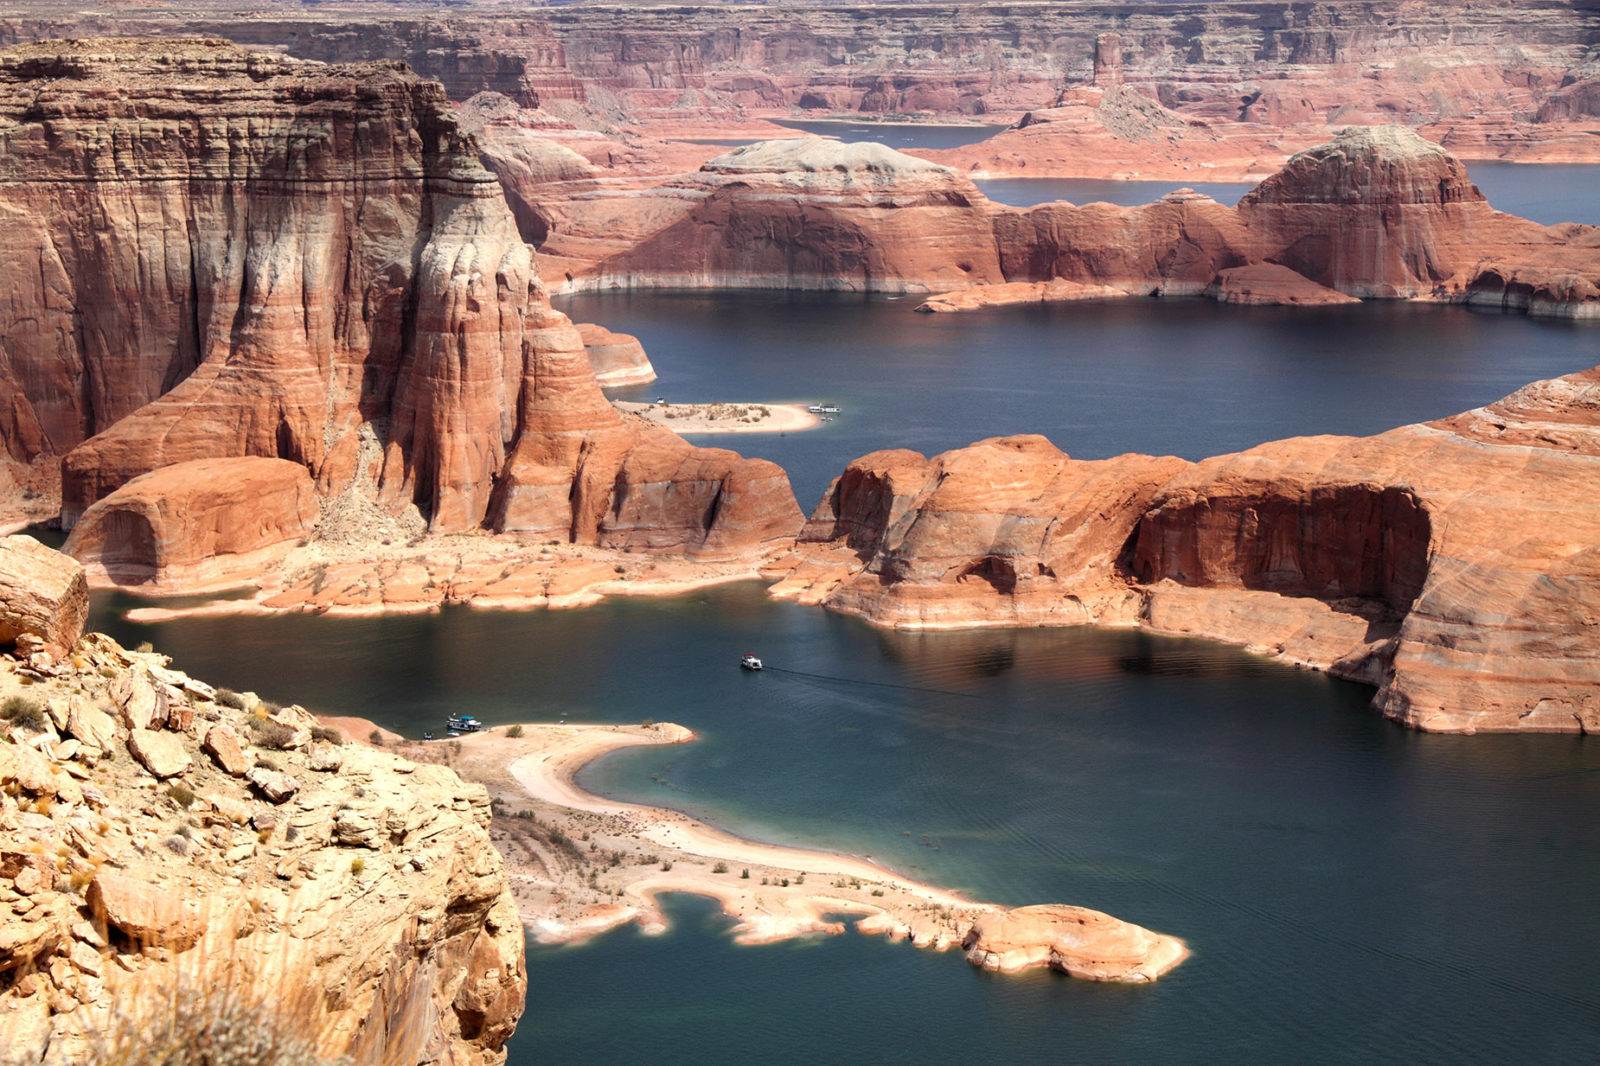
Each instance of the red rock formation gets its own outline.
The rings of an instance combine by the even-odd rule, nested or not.
[[[260,458],[198,459],[168,466],[135,478],[87,508],[62,550],[85,564],[92,583],[141,587],[142,591],[169,589],[193,592],[245,582],[313,531],[319,515],[313,480],[304,466],[284,460]]]
[[[62,517],[70,527],[94,503],[143,473],[190,460],[223,456],[277,457],[305,466],[323,492],[338,493],[364,470],[360,433],[377,431],[382,459],[371,475],[386,507],[419,509],[434,530],[462,530],[487,521],[498,478],[511,486],[540,435],[605,431],[624,479],[592,488],[603,511],[635,470],[665,477],[652,463],[621,465],[634,444],[651,456],[682,446],[685,467],[696,479],[751,480],[733,453],[697,453],[662,430],[625,426],[600,395],[571,323],[550,309],[501,188],[452,119],[441,89],[392,64],[324,67],[299,64],[214,42],[89,41],[23,47],[0,55],[0,112],[10,124],[0,145],[1,204],[15,223],[0,231],[8,271],[0,311],[8,358],[0,363],[10,405],[0,425],[0,447],[18,461],[64,453]],[[797,526],[800,512],[766,464],[757,464],[753,481],[780,494],[770,508]],[[664,530],[718,523],[720,512],[659,515]],[[574,451],[564,471],[546,466],[540,476],[571,482],[579,465]],[[694,544],[741,542],[732,529],[707,531]],[[663,502],[698,506],[697,490]],[[668,549],[670,537],[650,534],[641,538]]]
[[[584,273],[584,286],[645,284],[684,287],[760,287],[858,290],[961,285],[1002,280],[982,195],[951,170],[871,143],[843,144],[813,137],[753,144],[721,154],[700,169],[650,190],[655,210],[651,232],[634,247],[606,259]],[[673,213],[677,218],[661,226],[661,216]]]
[[[969,297],[931,300],[928,308],[944,310],[1103,293],[1200,295],[1250,302],[1339,302],[1340,297],[1455,299],[1582,318],[1600,314],[1600,227],[1540,225],[1494,211],[1468,179],[1461,162],[1401,126],[1351,128],[1327,144],[1302,153],[1231,209],[1185,189],[1143,206],[1047,204],[1024,210],[994,205],[955,172],[872,145],[839,145],[817,139],[759,143],[718,157],[693,174],[635,194],[638,244],[595,261],[577,262],[591,233],[617,232],[615,200],[576,198],[551,207],[566,223],[567,287],[658,286],[774,287],[898,291],[974,290]]]
[[[1358,299],[1314,282],[1286,267],[1275,263],[1262,263],[1220,270],[1206,293],[1220,302],[1233,304],[1304,305],[1330,305],[1359,303]]]
[[[616,333],[595,324],[578,324],[577,328],[598,384],[603,388],[609,388],[648,383],[655,380],[657,376],[640,342],[633,335]]]
[[[1197,463],[1130,455],[1102,462],[1072,462],[1040,438],[993,439],[926,461],[911,453],[875,453],[857,460],[836,480],[805,529],[802,562],[775,590],[896,626],[1114,623],[1228,641],[1374,685],[1382,712],[1410,726],[1435,731],[1600,731],[1600,514],[1592,497],[1600,472],[1600,368],[1536,384],[1484,409],[1367,438],[1316,437],[1282,441]]]

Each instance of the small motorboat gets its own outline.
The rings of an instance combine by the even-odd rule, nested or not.
[[[809,413],[824,414],[835,414],[840,413],[841,409],[836,403],[821,403],[817,404],[808,405],[807,409]]]
[[[740,664],[743,669],[754,671],[759,671],[763,669],[763,664],[761,659],[755,655],[747,652],[741,659]]]
[[[448,729],[453,733],[461,733],[476,732],[484,729],[481,721],[470,715],[457,715],[450,717],[447,721]]]

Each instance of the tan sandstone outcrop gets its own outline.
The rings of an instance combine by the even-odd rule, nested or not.
[[[88,587],[82,565],[24,535],[12,535],[0,540],[0,644],[18,644],[22,638],[30,638],[64,651],[75,645],[83,630],[89,611]]]
[[[975,920],[962,943],[970,962],[984,969],[1009,973],[1043,966],[1075,977],[1095,980],[1146,981],[1154,980],[1184,957],[1184,949],[1179,942],[1090,909],[1063,905],[1034,905],[982,915]]]
[[[911,627],[1113,624],[1219,639],[1375,686],[1375,706],[1406,725],[1433,731],[1600,731],[1600,517],[1592,491],[1600,476],[1600,368],[1529,386],[1493,405],[1433,423],[1400,428],[1371,438],[1317,437],[1281,441],[1197,463],[1132,455],[1094,462],[1071,460],[1037,436],[989,440],[927,460],[913,452],[877,452],[854,461],[832,485],[806,526],[800,560],[773,592],[861,615],[878,624]]]
[[[135,1039],[147,1019],[187,1018],[198,1028],[207,1010],[243,1007],[251,1022],[305,1039],[319,1058],[474,1065],[498,1062],[524,1002],[523,933],[499,856],[489,838],[489,797],[442,767],[415,764],[376,749],[310,740],[317,721],[298,707],[270,711],[249,696],[221,701],[216,690],[166,666],[162,656],[127,652],[102,635],[79,640],[68,663],[0,657],[0,690],[51,709],[0,724],[0,819],[0,1029],[8,1048],[40,1049],[50,1065],[95,1061]],[[118,725],[105,710],[146,689],[158,693],[168,713],[145,729]],[[263,794],[200,754],[215,749],[221,731],[253,738],[251,749],[230,745],[228,759],[249,758]]]
[[[319,516],[315,487],[305,466],[285,460],[245,457],[222,459],[200,459],[164,467],[133,479],[87,508],[62,550],[85,564],[92,584],[200,591],[245,582],[313,531]]]
[[[549,304],[501,188],[455,122],[442,89],[392,62],[320,66],[252,52],[218,41],[87,40],[24,46],[0,54],[0,208],[13,223],[0,229],[6,299],[0,302],[0,335],[7,337],[0,386],[12,406],[0,426],[0,449],[20,462],[63,455],[62,519],[70,528],[95,503],[145,473],[193,460],[250,455],[303,465],[325,496],[361,483],[390,512],[419,512],[434,531],[470,530],[508,512],[502,500],[527,483],[533,453],[540,488],[567,495],[589,446],[605,441],[608,480],[580,489],[588,508],[626,511],[652,547],[682,549],[665,530],[689,531],[695,546],[743,544],[741,531],[719,526],[720,510],[651,514],[634,501],[701,506],[706,486],[756,483],[776,495],[758,506],[793,531],[801,517],[782,476],[724,451],[696,451],[661,429],[621,422],[600,395],[576,330]],[[593,523],[546,520],[540,526],[561,537],[583,535]],[[694,480],[682,494],[658,489],[680,468]],[[174,545],[167,558],[203,555],[199,545]],[[119,564],[162,569],[164,558],[124,559]],[[626,478],[637,471],[649,483],[633,494]]]

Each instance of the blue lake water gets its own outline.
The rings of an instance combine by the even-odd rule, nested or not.
[[[758,584],[737,584],[671,599],[610,602],[576,612],[447,611],[430,617],[201,619],[137,626],[120,618],[128,600],[98,596],[93,624],[130,643],[148,639],[198,677],[325,711],[360,714],[413,735],[462,710],[494,723],[532,719],[681,721],[702,736],[691,746],[619,753],[587,768],[581,782],[608,795],[683,808],[748,836],[867,853],[910,874],[1005,904],[1057,901],[1089,905],[1188,939],[1194,957],[1147,989],[979,973],[957,958],[856,936],[740,949],[701,900],[674,901],[675,929],[653,940],[623,929],[582,948],[530,948],[529,1012],[512,1043],[511,1063],[741,1063],[755,1059],[877,1063],[1586,1061],[1600,1040],[1600,820],[1600,748],[1584,737],[1426,737],[1383,722],[1367,707],[1370,691],[1219,646],[1122,631],[1062,630],[890,633],[813,608],[768,601]],[[1379,305],[1309,311],[1227,308],[1200,301],[1129,301],[953,316],[914,315],[909,300],[758,294],[641,294],[563,300],[575,316],[639,334],[663,378],[639,393],[679,399],[838,399],[845,413],[816,432],[704,439],[783,461],[808,507],[846,460],[874,448],[904,444],[931,452],[997,433],[1042,430],[1075,455],[1102,456],[1133,448],[1199,456],[1300,432],[1366,433],[1487,402],[1530,380],[1593,364],[1596,330],[1446,308]],[[780,668],[751,676],[735,666],[746,649]]]
[[[573,317],[639,336],[660,377],[656,383],[612,393],[627,400],[764,401],[836,400],[844,410],[835,421],[801,434],[698,438],[784,464],[807,510],[849,460],[878,448],[905,447],[932,454],[995,435],[1041,432],[1074,457],[1101,458],[1132,451],[1200,458],[1286,437],[1322,433],[1366,435],[1488,403],[1533,380],[1583,369],[1600,360],[1600,330],[1588,326],[1468,312],[1460,308],[1386,303],[1323,309],[1239,308],[1201,300],[1134,299],[936,315],[914,313],[919,296],[896,299],[829,294],[636,292],[581,295],[556,301]]]
[[[859,122],[844,120],[775,120],[776,124],[818,135],[837,139],[846,143],[876,142],[898,150],[911,148],[938,149],[961,147],[987,139],[1006,127],[997,125],[952,126],[915,123]]]
[[[1476,161],[1468,163],[1468,173],[1494,208],[1548,225],[1563,222],[1600,224],[1600,165],[1534,165]],[[1153,202],[1169,192],[1186,185],[1227,205],[1234,205],[1255,183],[1214,183],[1171,181],[1121,181],[1080,179],[1016,178],[977,181],[978,189],[994,201],[1019,207],[1057,201],[1080,204],[1103,202],[1127,206]]]

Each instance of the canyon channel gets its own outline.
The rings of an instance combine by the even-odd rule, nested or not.
[[[1600,798],[1600,757],[1582,736],[1425,736],[1383,720],[1367,705],[1372,691],[1213,644],[1106,629],[887,632],[826,611],[773,601],[750,582],[664,599],[610,601],[577,611],[512,613],[449,608],[440,614],[370,618],[195,618],[142,626],[119,618],[137,600],[101,593],[93,622],[127,644],[147,639],[202,678],[369,718],[412,736],[465,706],[491,724],[527,720],[682,722],[701,737],[687,746],[619,752],[592,765],[579,782],[608,796],[681,809],[751,838],[866,853],[911,876],[1010,905],[1064,898],[1185,937],[1194,957],[1150,988],[1127,989],[1037,975],[996,978],[903,945],[854,936],[757,947],[734,946],[714,908],[682,896],[660,938],[621,929],[585,946],[529,949],[529,1007],[510,1046],[510,1063],[615,1058],[683,1063],[748,1061],[804,1045],[817,1060],[966,1062],[976,1046],[1007,1061],[1276,1059],[1551,1057],[1578,1054],[1593,1036],[1596,918],[1586,888],[1600,872],[1600,837],[1587,813]],[[848,458],[892,443],[932,453],[1025,425],[1083,459],[1137,449],[1196,458],[1299,432],[1370,433],[1488,403],[1530,380],[1578,370],[1592,360],[1593,326],[1392,303],[1318,309],[1223,307],[1199,300],[1119,301],[945,316],[914,315],[911,299],[771,293],[637,293],[563,298],[563,310],[641,336],[663,379],[636,394],[839,401],[838,419],[806,433],[740,438],[741,451],[782,463],[808,506]],[[733,664],[746,649],[798,674],[743,675]],[[1416,1017],[1464,1018],[1449,1027],[1415,1025]]]

